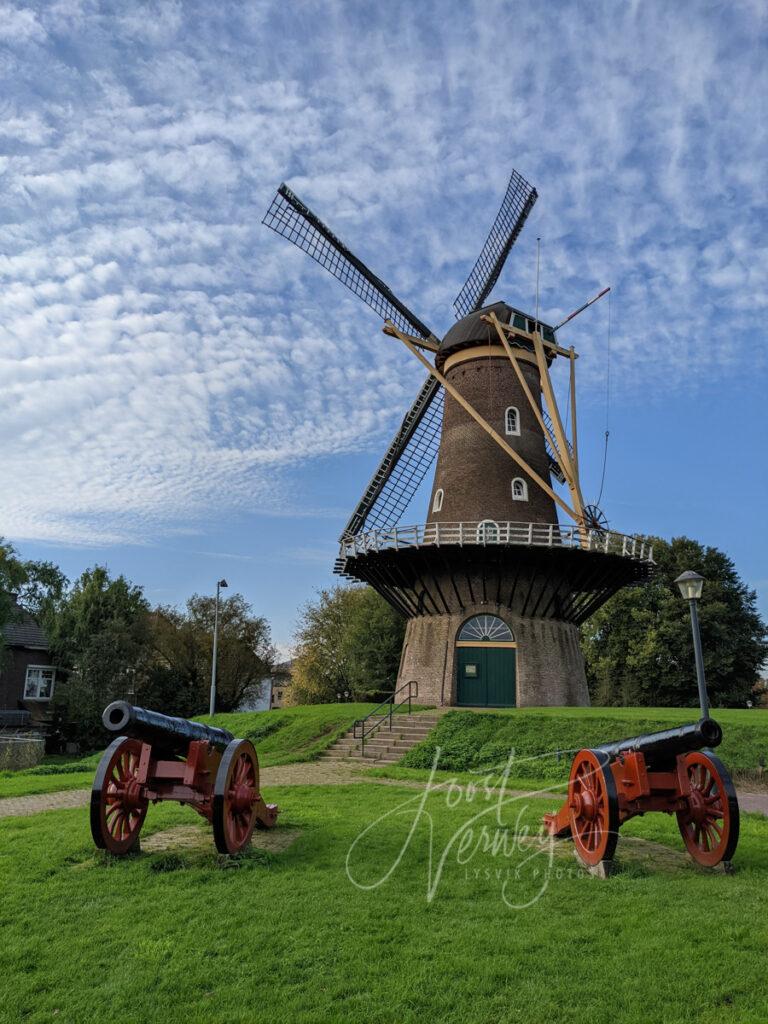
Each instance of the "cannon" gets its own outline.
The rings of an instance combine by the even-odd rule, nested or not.
[[[558,838],[572,837],[578,858],[587,866],[609,865],[615,853],[619,827],[630,818],[653,811],[675,814],[683,841],[691,857],[699,864],[712,867],[722,862],[728,870],[739,838],[739,810],[736,792],[728,771],[711,750],[722,742],[722,727],[705,713],[699,722],[578,751],[572,763],[566,799],[559,811],[544,815],[544,826],[549,834]]]
[[[101,758],[92,787],[90,807],[90,826],[95,845],[115,855],[125,855],[136,848],[150,802],[171,801],[189,805],[212,824],[215,844],[220,853],[233,855],[242,851],[250,842],[254,827],[269,828],[276,823],[278,806],[265,803],[260,793],[258,757],[251,741],[236,738],[226,730],[136,707],[124,701],[114,701],[105,710],[101,720],[109,732],[118,734]]]

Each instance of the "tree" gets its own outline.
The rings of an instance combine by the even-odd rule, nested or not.
[[[760,667],[768,651],[766,627],[756,609],[756,594],[742,582],[730,558],[719,550],[681,536],[669,542],[653,538],[656,575],[648,585],[620,590],[582,626],[582,641],[592,702],[600,706],[628,705],[688,706],[697,701],[697,688],[688,603],[682,599],[674,579],[687,568],[699,572],[706,580],[699,609],[708,690],[712,706],[744,706],[757,682]]]
[[[173,709],[172,713],[187,716],[207,711],[211,675],[215,601],[213,597],[194,595],[188,600],[184,611],[162,606],[153,612],[151,622],[155,661],[146,685],[154,706]],[[233,711],[246,699],[258,696],[274,665],[276,653],[271,641],[271,630],[266,618],[254,615],[251,607],[239,593],[220,601],[217,660],[217,711]]]
[[[105,566],[97,566],[84,572],[71,588],[49,605],[44,622],[55,661],[66,677],[64,685],[57,687],[54,707],[59,738],[76,742],[83,746],[96,746],[102,739],[101,712],[110,701],[131,696],[140,689],[149,671],[151,655],[148,615],[149,607],[140,587],[133,585],[121,575],[112,580]]]
[[[297,653],[292,666],[293,681],[290,691],[292,703],[322,703],[335,701],[337,693],[348,691],[363,699],[376,699],[394,690],[404,635],[404,621],[371,587],[338,586],[330,590],[322,590],[316,602],[308,602],[302,609],[296,636]]]
[[[16,614],[16,604],[39,619],[43,619],[51,602],[60,598],[67,584],[66,578],[54,563],[20,559],[14,546],[0,538],[0,647],[2,643],[2,629]]]

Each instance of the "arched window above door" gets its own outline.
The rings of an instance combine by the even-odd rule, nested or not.
[[[460,643],[469,641],[494,643],[514,641],[514,636],[509,626],[502,620],[496,616],[487,614],[473,616],[462,626],[457,639]]]

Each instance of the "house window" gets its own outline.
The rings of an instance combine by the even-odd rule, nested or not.
[[[512,482],[512,497],[513,501],[528,501],[528,491],[527,482],[521,478],[515,478]]]
[[[24,695],[24,700],[50,700],[53,694],[55,679],[55,668],[47,666],[28,666],[26,672]]]
[[[497,522],[490,520],[486,520],[479,523],[477,529],[477,541],[481,543],[497,543],[499,539],[499,528]]]
[[[443,502],[444,493],[443,489],[438,489],[435,494],[432,507],[432,513],[440,512],[442,508]]]
[[[518,408],[510,406],[506,409],[505,416],[505,433],[509,435],[520,436],[520,420]]]

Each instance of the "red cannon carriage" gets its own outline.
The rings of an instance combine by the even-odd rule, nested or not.
[[[544,825],[551,836],[572,837],[578,857],[589,867],[611,862],[617,845],[619,827],[627,820],[650,811],[659,811],[675,815],[686,849],[697,863],[712,867],[722,862],[728,869],[737,845],[739,833],[739,809],[735,789],[726,768],[709,749],[720,744],[723,732],[717,722],[705,716],[697,723],[583,750],[576,755],[571,766],[567,798],[558,812],[544,815]]]
[[[149,803],[171,800],[188,805],[212,823],[216,849],[223,854],[238,854],[249,844],[254,827],[268,828],[276,823],[278,806],[266,804],[260,795],[258,758],[251,741],[238,739],[226,730],[164,715],[116,700],[103,712],[103,722],[108,731],[119,734],[102,756],[92,788],[90,811],[91,832],[96,846],[117,855],[124,855],[136,847]]]

